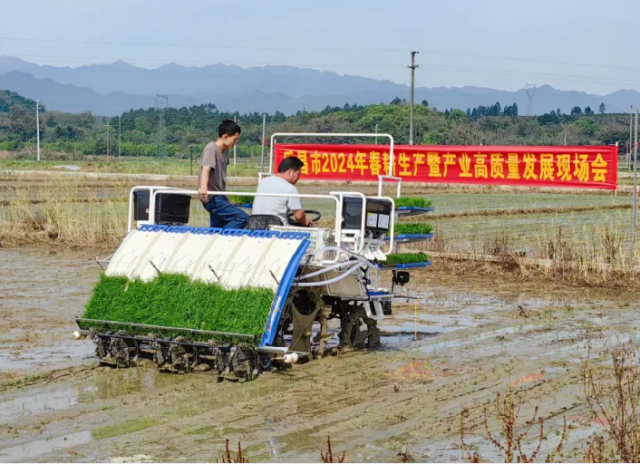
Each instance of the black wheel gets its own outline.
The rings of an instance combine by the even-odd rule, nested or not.
[[[353,306],[351,310],[342,314],[341,321],[341,330],[340,339],[343,346],[364,349],[373,349],[379,347],[380,343],[379,331],[376,320],[367,316],[364,307],[360,306]]]
[[[254,379],[257,373],[257,367],[259,364],[259,358],[253,350],[238,348],[231,362],[231,368],[236,378],[242,381],[250,381]]]

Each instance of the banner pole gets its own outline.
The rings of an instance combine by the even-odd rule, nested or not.
[[[632,265],[635,258],[636,225],[637,205],[637,162],[638,140],[638,108],[636,108],[635,123],[634,151],[633,155],[634,159],[633,167],[634,171],[633,203],[632,220],[631,253]]]

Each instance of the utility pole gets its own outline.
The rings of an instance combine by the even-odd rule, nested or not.
[[[110,130],[110,126],[108,123],[104,126],[106,127],[107,135],[107,161],[109,160],[110,150],[110,139],[109,134]]]
[[[120,160],[121,154],[121,115],[119,118],[119,124],[118,143],[118,157]]]
[[[412,145],[414,144],[414,98],[415,76],[415,69],[419,67],[419,66],[415,64],[415,55],[420,52],[416,51],[411,51],[411,65],[407,67],[411,68],[411,80],[410,103],[410,125],[409,144]]]
[[[36,116],[37,136],[37,160],[39,163],[41,159],[40,154],[40,140],[39,119],[39,98],[36,102]]]
[[[156,94],[156,110],[158,117],[157,142],[156,147],[156,151],[155,155],[158,157],[167,157],[166,137],[165,116],[165,111],[168,106],[168,95],[164,95]]]
[[[234,160],[233,164],[236,165],[237,163],[237,150],[236,145],[234,145],[233,150],[233,154]],[[234,122],[237,122],[237,118],[238,117],[234,116]]]
[[[631,105],[630,108],[630,130],[629,141],[627,157],[627,167],[629,171],[630,169],[631,154],[632,146],[632,133],[633,113],[633,105]]]
[[[264,157],[265,153],[266,133],[266,113],[263,113],[263,125],[262,129],[261,146],[261,171],[259,172],[264,172]]]
[[[636,109],[635,122],[634,156],[634,180],[633,199],[632,206],[633,204],[632,219],[632,233],[631,256],[631,260],[633,265],[635,251],[636,231],[637,191],[637,163],[638,141],[638,109]]]

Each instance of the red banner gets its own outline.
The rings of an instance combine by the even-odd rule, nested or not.
[[[394,164],[393,175],[402,178],[403,182],[484,184],[503,185],[516,185],[536,187],[562,187],[608,189],[616,189],[618,150],[617,146],[414,146],[402,145],[394,147]],[[296,156],[304,162],[303,178],[323,180],[378,181],[378,175],[389,175],[389,148],[385,145],[290,144],[275,145],[274,171],[285,157]]]

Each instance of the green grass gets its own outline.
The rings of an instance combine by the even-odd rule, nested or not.
[[[401,264],[419,263],[428,261],[428,256],[424,253],[420,252],[418,253],[404,253],[392,254],[388,255],[386,260],[382,264],[385,266],[391,266]]]
[[[151,418],[140,418],[138,419],[130,420],[116,425],[97,428],[92,431],[92,439],[99,440],[129,434],[162,424],[159,420]]]
[[[121,322],[158,325],[171,327],[228,332],[258,336],[262,335],[274,296],[272,290],[247,288],[238,290],[227,290],[217,285],[194,281],[183,275],[162,274],[151,282],[144,282],[137,280],[132,282],[125,278],[102,276],[85,311],[84,318]]]
[[[431,201],[423,197],[399,197],[394,200],[396,207],[413,207],[426,208],[431,206]]]
[[[431,233],[433,229],[431,225],[418,223],[409,223],[405,224],[395,224],[394,229],[395,234],[399,235],[406,234],[417,234],[422,235]]]

